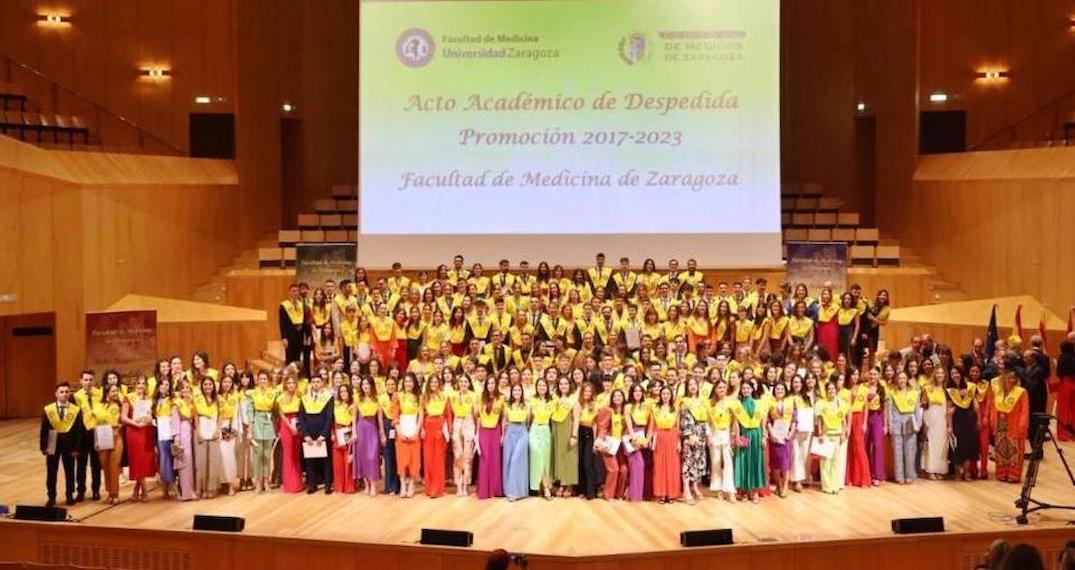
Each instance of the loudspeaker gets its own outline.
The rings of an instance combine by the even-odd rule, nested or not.
[[[473,533],[466,531],[460,531],[431,529],[421,528],[420,544],[429,545],[451,546],[460,547],[470,547],[473,543]]]
[[[240,517],[201,515],[194,515],[193,530],[199,530],[225,532],[242,532],[245,527],[245,519]]]
[[[690,531],[681,531],[680,542],[683,547],[691,547],[721,545],[728,545],[733,544],[733,536],[732,529],[714,529],[710,530]]]
[[[908,534],[938,532],[944,532],[944,519],[941,517],[921,517],[917,518],[893,519],[891,522],[892,531],[897,534]]]
[[[49,507],[26,505],[17,505],[14,518],[17,520],[42,521],[49,522],[62,522],[67,520],[67,509],[56,507]]]

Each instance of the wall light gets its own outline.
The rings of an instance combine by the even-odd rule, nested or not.
[[[866,111],[867,107],[866,103],[862,102],[858,102],[856,105],[856,110],[861,113]]]
[[[294,105],[288,102],[284,102],[281,106],[281,110],[285,113],[289,113],[293,112],[296,108]]]
[[[140,70],[140,74],[145,77],[156,79],[160,79],[167,78],[171,76],[171,72],[169,69],[161,68],[146,68]]]
[[[44,13],[37,16],[38,24],[48,26],[63,26],[70,25],[70,15],[55,13]]]
[[[985,70],[976,72],[977,78],[991,81],[995,81],[1008,78],[1010,73],[1006,70]]]
[[[194,99],[194,103],[202,105],[206,105],[212,103],[212,98],[208,96],[196,96]]]
[[[948,101],[949,97],[947,93],[940,92],[936,92],[929,95],[929,101],[932,103],[938,103],[936,104],[945,103]]]

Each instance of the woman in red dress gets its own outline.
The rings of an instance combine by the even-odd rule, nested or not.
[[[153,401],[148,395],[146,378],[140,375],[135,382],[134,391],[123,404],[121,420],[125,427],[123,431],[128,459],[129,479],[134,481],[133,500],[145,502],[148,498],[144,483],[145,479],[156,475],[156,461],[155,457],[156,445],[155,429],[153,425]]]
[[[440,376],[434,374],[428,378],[422,401],[424,414],[421,429],[424,489],[427,496],[433,498],[443,496],[445,489],[447,457],[449,436],[449,427],[451,423],[451,408],[448,397],[442,389]]]
[[[839,309],[838,304],[834,302],[831,288],[824,288],[821,294],[821,299],[818,307],[817,324],[817,344],[828,352],[830,359],[834,360],[839,353],[838,325],[836,321],[836,314]]]
[[[301,441],[297,428],[297,422],[301,401],[301,397],[297,389],[298,384],[294,373],[289,373],[284,381],[284,390],[277,399],[279,444],[282,450],[282,487],[284,492],[297,493],[303,491],[301,451],[300,445]]]
[[[652,442],[653,462],[653,493],[658,502],[667,503],[678,498],[681,494],[682,484],[680,457],[680,443],[678,417],[678,411],[674,402],[672,388],[665,386],[660,389],[658,400],[650,417],[648,441]]]

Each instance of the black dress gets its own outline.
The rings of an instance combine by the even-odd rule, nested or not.
[[[957,404],[953,404],[954,410],[952,424],[956,444],[951,456],[952,461],[957,465],[966,462],[977,462],[980,456],[977,421],[977,414],[972,404],[965,409]],[[970,398],[971,404],[974,398]]]

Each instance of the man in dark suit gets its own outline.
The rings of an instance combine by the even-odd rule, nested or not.
[[[1028,436],[1033,440],[1039,430],[1048,425],[1048,418],[1044,416],[1047,408],[1048,392],[1047,382],[1049,373],[1039,359],[1039,354],[1030,349],[1023,352],[1023,367],[1019,375],[1022,386],[1027,391],[1030,416]]]
[[[285,351],[285,363],[301,362],[302,369],[309,378],[309,368],[308,353],[304,348],[304,342],[306,334],[306,306],[301,297],[298,283],[289,285],[288,298],[281,303],[278,309],[278,318],[280,335]]]
[[[55,386],[55,401],[43,407],[40,426],[39,441],[39,449],[46,458],[46,472],[47,506],[52,507],[56,505],[56,491],[58,469],[61,463],[64,469],[66,506],[75,505],[75,461],[86,434],[79,407],[70,401],[70,387],[65,381]]]
[[[325,450],[325,457],[306,457],[305,462],[307,493],[311,494],[317,491],[319,478],[323,483],[325,494],[332,494],[333,475],[331,453],[331,433],[334,423],[333,419],[334,407],[332,396],[324,386],[324,382],[320,375],[315,375],[310,380],[310,391],[302,397],[298,422],[297,426],[305,444],[316,444]]]

